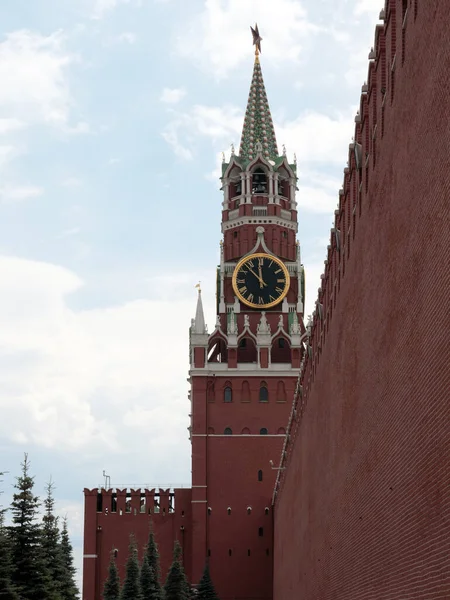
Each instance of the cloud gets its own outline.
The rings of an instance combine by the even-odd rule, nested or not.
[[[71,99],[67,77],[67,69],[73,59],[63,48],[63,35],[59,32],[46,36],[26,30],[19,30],[7,35],[5,40],[0,45],[0,99],[0,108],[7,119],[12,119],[14,123],[21,122],[28,124],[38,122],[66,125],[69,117]]]
[[[308,20],[306,11],[298,0],[277,0],[275,16],[273,3],[268,1],[252,0],[210,0],[204,3],[204,9],[180,27],[176,37],[175,48],[180,55],[193,61],[202,68],[212,73],[218,78],[225,77],[243,62],[247,62],[251,51],[251,38],[248,24],[258,22],[263,38],[263,53],[267,55],[267,60],[278,64],[299,61],[305,40],[311,35],[319,31],[318,27]]]
[[[345,160],[354,126],[354,112],[352,108],[345,113],[337,112],[333,115],[311,111],[302,112],[295,120],[274,121],[280,151],[284,143],[290,155],[296,154],[299,165],[327,164],[342,165]],[[211,107],[196,104],[189,112],[171,112],[172,118],[163,133],[163,137],[172,147],[176,155],[186,160],[191,160],[194,156],[200,139],[209,139],[217,154],[233,142],[238,150],[244,116],[241,109],[231,105]]]
[[[149,460],[159,480],[167,479],[166,470],[180,479],[188,469],[188,453],[184,460],[179,460],[180,445],[187,447],[188,406],[186,381],[189,322],[195,311],[195,282],[200,274],[185,273],[148,280],[148,289],[161,291],[155,299],[138,299],[121,305],[75,311],[68,305],[69,297],[82,289],[83,283],[75,273],[56,265],[7,257],[0,257],[0,399],[3,417],[0,423],[0,437],[11,442],[58,449],[58,453],[83,452],[85,457],[93,453],[104,458],[106,466],[114,460],[115,470],[127,472],[129,459],[140,448],[147,448],[141,459],[133,459],[136,468],[147,474]],[[211,289],[206,289],[211,305],[204,305],[211,314],[214,310],[213,301],[214,273],[208,273],[203,279],[210,282]]]
[[[299,190],[296,197],[299,206],[299,210],[308,212],[328,214],[332,215],[338,204],[338,192],[341,182],[326,175],[327,174],[312,171],[302,172],[298,172],[299,181],[298,186]]]
[[[182,88],[176,88],[172,89],[168,88],[164,88],[162,93],[160,99],[163,103],[172,104],[176,104],[186,95],[186,91]]]
[[[379,14],[385,3],[383,0],[357,0],[354,11],[356,15],[360,15],[366,13],[367,13],[375,18],[375,15],[377,18]]]
[[[31,198],[34,198],[42,195],[44,191],[42,188],[35,186],[14,186],[10,187],[0,187],[0,200],[7,203],[18,202]]]
[[[26,125],[18,119],[14,118],[0,118],[0,135],[21,129]]]

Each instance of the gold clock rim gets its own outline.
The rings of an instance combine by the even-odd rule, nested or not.
[[[290,285],[290,274],[284,262],[277,257],[266,253],[253,253],[240,259],[234,270],[232,278],[232,286],[235,293],[241,302],[252,308],[264,309],[273,307],[283,301],[289,291]],[[253,258],[259,258],[261,257],[268,258],[278,264],[282,269],[285,275],[286,280],[285,289],[278,299],[272,302],[265,304],[258,304],[247,301],[240,293],[237,288],[236,279],[237,281],[237,274],[242,264]]]

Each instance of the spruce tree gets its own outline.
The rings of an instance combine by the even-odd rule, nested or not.
[[[48,592],[49,596],[49,600],[62,600],[62,587],[65,576],[65,572],[60,542],[60,534],[58,524],[58,518],[54,513],[54,500],[53,493],[54,485],[51,480],[47,485],[47,495],[44,501],[45,513],[43,517],[42,538],[42,549],[47,571],[50,577],[49,588]]]
[[[152,568],[159,583],[161,577],[160,560],[158,548],[155,538],[152,526],[151,524],[148,541],[146,549],[146,554],[148,558],[150,567]]]
[[[208,563],[206,563],[203,574],[198,586],[198,592],[197,596],[196,596],[198,600],[219,600],[214,587],[212,580],[210,576],[209,567]]]
[[[30,464],[26,453],[22,466],[22,475],[18,477],[15,487],[17,491],[13,496],[11,505],[12,519],[12,525],[9,530],[11,542],[12,572],[12,580],[22,600],[40,600],[53,598],[52,584],[42,549],[42,529],[37,521],[40,502],[38,497],[33,494],[34,480],[29,474]]]
[[[181,560],[182,552],[181,547],[178,541],[176,541],[174,546],[173,561],[171,566],[168,572],[164,588],[164,596],[165,600],[189,600],[191,596],[190,589]]]
[[[0,600],[19,600],[19,596],[14,587],[11,578],[12,572],[11,549],[11,545],[7,530],[4,525],[4,510],[0,510]]]
[[[141,600],[162,600],[162,589],[153,569],[150,565],[148,556],[145,553],[143,560],[140,573],[140,582]]]
[[[109,567],[108,577],[105,582],[103,593],[103,600],[119,600],[120,596],[120,583],[118,571],[114,556],[114,552],[112,552]]]
[[[125,578],[121,592],[120,600],[140,600],[139,566],[138,557],[138,552],[135,540],[133,535],[131,534],[130,539],[126,569]]]
[[[141,577],[141,590],[145,600],[161,600],[163,596],[162,587],[160,581],[161,574],[160,567],[160,562],[158,548],[152,528],[151,527],[142,566]],[[148,570],[145,564],[147,560],[148,564]]]
[[[73,551],[69,536],[67,522],[67,518],[64,518],[60,542],[60,549],[62,558],[63,574],[61,582],[61,595],[63,600],[78,600],[79,596],[78,588],[75,580],[76,572],[73,562]]]

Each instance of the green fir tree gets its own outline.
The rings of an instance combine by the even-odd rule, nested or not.
[[[120,583],[118,571],[117,566],[115,561],[114,552],[111,552],[111,558],[110,560],[108,576],[105,582],[103,593],[103,600],[119,600],[120,596]]]
[[[14,587],[11,580],[12,570],[12,566],[11,545],[7,530],[4,525],[4,517],[5,511],[0,509],[0,600],[20,600],[19,596]]]
[[[40,600],[53,598],[53,588],[46,562],[42,549],[42,530],[38,521],[39,498],[33,494],[34,480],[29,474],[30,464],[26,453],[22,466],[22,474],[17,479],[15,487],[17,491],[13,496],[11,505],[12,519],[12,525],[9,529],[11,542],[12,572],[12,583],[16,588],[22,600]]]
[[[62,600],[62,587],[65,575],[65,572],[60,542],[60,534],[58,524],[58,518],[54,513],[54,498],[53,493],[54,485],[51,480],[47,485],[47,495],[44,501],[45,513],[43,517],[42,536],[42,549],[47,571],[50,577],[48,595],[48,600]]]
[[[151,566],[147,555],[144,555],[140,573],[140,582],[141,600],[162,600],[162,589],[153,569]]]
[[[148,541],[146,549],[146,554],[148,558],[150,567],[152,568],[159,583],[161,579],[160,558],[158,548],[155,538],[152,526],[151,524]]]
[[[160,563],[158,548],[152,527],[150,528],[150,532],[141,571],[141,590],[145,600],[161,600],[163,596],[163,592],[160,580],[161,576]],[[148,570],[146,566],[146,560],[148,563]]]
[[[127,560],[125,577],[120,596],[120,600],[140,600],[139,564],[138,559],[138,552],[134,536],[130,536],[130,540]]]
[[[199,600],[219,600],[214,587],[210,574],[209,567],[208,563],[206,563],[203,574],[198,586],[198,593],[196,597]]]
[[[61,582],[61,595],[63,600],[78,600],[79,596],[78,588],[75,580],[76,572],[73,562],[73,551],[68,532],[67,518],[64,518],[60,541],[60,549],[62,558],[63,572],[63,576]]]
[[[190,600],[191,596],[190,587],[187,580],[182,563],[182,553],[181,546],[177,540],[174,547],[173,562],[168,572],[164,588],[164,600]]]

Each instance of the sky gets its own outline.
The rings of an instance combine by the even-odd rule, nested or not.
[[[4,471],[2,504],[8,504],[24,453],[28,451],[39,495],[50,477],[55,481],[58,512],[68,516],[78,569],[82,565],[83,488],[101,485],[105,469],[113,486],[190,485],[190,446],[188,438],[188,330],[196,305],[195,284],[201,280],[206,319],[213,330],[215,269],[219,259],[221,197],[219,176],[222,150],[229,157],[232,142],[238,149],[253,67],[251,25],[257,22],[263,39],[261,65],[280,149],[284,143],[289,158],[297,157],[299,182],[299,236],[306,273],[307,313],[312,312],[346,163],[362,86],[367,74],[369,52],[384,0],[64,0],[2,0],[0,10],[0,471]]]

